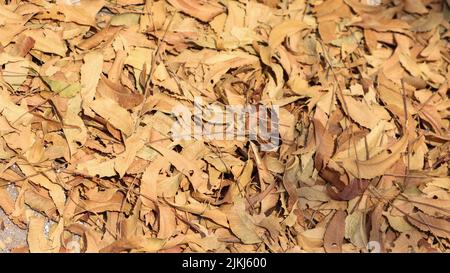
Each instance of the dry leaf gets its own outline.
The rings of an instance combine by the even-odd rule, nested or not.
[[[345,221],[346,213],[340,210],[335,213],[333,217],[330,221],[328,225],[327,229],[324,235],[324,245],[325,251],[329,253],[342,252],[342,245],[345,233]]]
[[[381,252],[448,252],[449,182],[449,116],[448,79],[450,75],[448,5],[437,1],[372,1],[342,0],[302,1],[106,0],[52,1],[5,1],[0,8],[0,206],[5,213],[0,218],[0,231],[7,217],[28,234],[28,244],[12,250],[9,243],[0,246],[7,252],[225,252],[373,252],[378,243]]]
[[[223,12],[223,8],[217,3],[213,2],[208,2],[202,3],[201,1],[195,0],[188,1],[184,0],[168,0],[168,2],[176,8],[202,21],[207,22],[212,20],[216,16]]]

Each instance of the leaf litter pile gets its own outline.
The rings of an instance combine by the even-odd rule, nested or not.
[[[450,212],[449,145],[450,12],[448,1],[428,0],[359,1],[355,0],[263,0],[144,0],[18,1],[13,0],[0,3],[0,207],[14,224],[27,231],[27,242],[8,251],[19,252],[369,252],[448,252],[450,248]],[[193,109],[194,98],[201,98],[206,105],[279,105],[279,147],[268,151],[261,150],[262,141],[243,138],[223,140],[197,136],[190,140],[173,138],[170,131],[176,119],[171,110],[180,105]],[[18,192],[15,198],[9,194],[11,186]]]

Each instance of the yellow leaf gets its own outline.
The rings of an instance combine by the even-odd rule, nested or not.
[[[70,98],[73,97],[79,93],[81,89],[81,85],[78,83],[69,83],[65,81],[54,80],[44,77],[43,76],[44,81],[49,85],[51,90],[56,93],[62,97],[66,98]]]
[[[139,14],[131,13],[122,13],[124,14],[119,14],[112,17],[110,23],[113,26],[120,26],[124,25],[127,26],[137,25],[139,22]]]

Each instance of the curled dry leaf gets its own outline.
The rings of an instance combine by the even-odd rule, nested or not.
[[[304,23],[300,21],[296,20],[287,20],[275,26],[272,30],[269,37],[268,43],[269,45],[272,50],[276,50],[279,45],[283,42],[286,37],[302,30],[308,26]]]
[[[406,135],[399,140],[389,148],[390,152],[386,151],[381,152],[380,154],[376,155],[369,159],[364,161],[360,161],[359,159],[343,160],[343,167],[348,171],[355,177],[369,179],[385,174],[387,170],[395,164],[400,158],[407,146],[408,139]]]

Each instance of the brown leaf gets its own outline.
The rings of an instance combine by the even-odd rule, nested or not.
[[[385,174],[388,169],[394,165],[396,161],[400,159],[401,155],[406,148],[408,140],[407,136],[405,135],[398,141],[389,148],[390,152],[384,151],[376,155],[365,161],[361,161],[357,159],[353,159],[343,160],[343,167],[348,171],[354,176],[358,178],[363,178],[368,179]]]
[[[338,253],[342,252],[342,244],[344,239],[345,231],[345,219],[347,215],[345,211],[338,210],[330,221],[324,235],[324,247],[326,252],[331,253]]]
[[[449,221],[447,219],[443,219],[432,217],[420,212],[409,215],[407,218],[409,222],[421,230],[428,231],[437,236],[445,238],[450,239]]]
[[[207,2],[202,2],[198,0],[192,0],[188,1],[184,0],[168,0],[168,2],[176,8],[202,21],[207,22],[211,21],[215,17],[220,14],[224,12],[224,9],[217,3],[209,1]]]
[[[348,201],[364,193],[364,192],[369,184],[370,180],[364,179],[354,179],[351,183],[345,186],[341,191],[337,192],[331,189],[328,189],[328,193],[333,199],[343,201]]]

